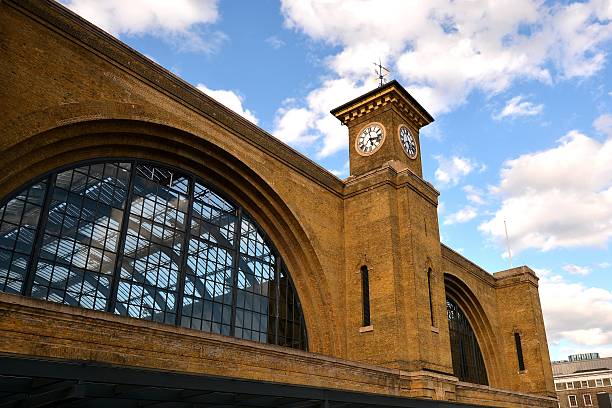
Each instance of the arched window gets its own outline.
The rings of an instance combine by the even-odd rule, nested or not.
[[[260,227],[244,210],[219,194],[193,175],[153,163],[127,160],[88,163],[52,173],[4,201],[0,209],[0,290],[90,309],[103,310],[121,315],[160,322],[267,343],[302,349],[307,347],[306,331],[299,301],[286,267]]]
[[[452,357],[453,369],[455,375],[462,381],[479,384],[488,385],[488,380],[483,358],[474,332],[467,318],[464,313],[454,300],[448,297],[446,299]]]

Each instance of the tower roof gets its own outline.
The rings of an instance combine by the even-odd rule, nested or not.
[[[418,127],[424,126],[434,121],[434,119],[408,92],[399,82],[394,79],[381,87],[376,88],[330,111],[336,117],[344,124],[370,111],[389,103],[397,103],[401,110],[405,110],[410,117],[417,123]]]

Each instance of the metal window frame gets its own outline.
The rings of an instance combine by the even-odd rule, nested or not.
[[[235,336],[239,263],[242,253],[240,247],[242,235],[241,231],[243,212],[247,215],[273,256],[277,259],[273,266],[275,287],[274,315],[269,314],[269,319],[274,319],[272,338],[267,338],[267,343],[279,344],[280,277],[282,269],[287,278],[285,291],[293,297],[292,310],[286,312],[286,320],[291,312],[292,327],[298,318],[301,334],[290,343],[295,344],[297,339],[297,348],[307,350],[308,346],[307,330],[299,296],[280,254],[267,234],[254,217],[244,212],[243,206],[237,203],[213,182],[201,178],[190,172],[159,161],[121,157],[111,157],[83,160],[58,167],[42,175],[23,184],[4,197],[0,198],[0,209],[19,194],[33,185],[44,181],[46,187],[34,240],[32,252],[26,267],[26,273],[21,294],[25,296],[31,296],[38,262],[40,257],[44,235],[48,222],[50,207],[58,174],[85,166],[110,163],[130,163],[130,172],[126,190],[125,206],[117,243],[117,254],[112,274],[109,297],[106,307],[106,312],[115,313],[122,264],[134,192],[134,182],[137,175],[136,166],[143,165],[158,167],[185,175],[188,180],[188,210],[186,218],[186,227],[182,243],[183,247],[180,260],[174,324],[181,327],[182,311],[186,277],[188,253],[191,236],[191,224],[193,213],[195,184],[199,183],[237,209],[238,215],[234,227],[234,243],[231,248],[225,248],[233,255],[232,274],[232,296],[230,326],[230,335]],[[284,332],[283,338],[290,337]],[[286,302],[289,296],[285,296]]]
[[[457,301],[451,297],[447,295],[446,300],[449,329],[449,334],[454,375],[458,377],[460,381],[463,381],[485,385],[488,385],[488,375],[481,350],[475,333],[467,316]]]

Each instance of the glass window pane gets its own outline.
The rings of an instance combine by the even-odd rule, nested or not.
[[[176,170],[150,163],[109,161],[84,164],[54,173],[44,181],[35,183],[7,201],[0,209],[0,292],[27,293],[33,297],[94,310],[108,310],[114,304],[114,312],[126,316],[171,324],[179,323],[185,327],[262,342],[307,349],[306,332],[298,298],[288,273],[281,268],[275,251],[260,226],[241,209],[195,178]],[[55,180],[47,192],[47,180]],[[28,280],[32,285],[31,292],[25,287]]]
[[[32,185],[7,202],[0,210],[0,291],[12,293],[21,293],[32,254],[35,238],[48,181],[44,180]]]
[[[454,374],[462,381],[486,385],[488,385],[486,370],[482,356],[476,337],[470,324],[464,313],[454,300],[447,297],[447,313],[448,317],[451,346],[451,354],[453,365]]]
[[[114,163],[85,166],[58,173],[52,196],[34,280],[31,296],[90,309],[103,310],[107,307],[117,251],[117,242],[127,194],[127,183],[129,165]]]
[[[179,275],[185,236],[188,182],[186,177],[173,171],[155,166],[137,165],[131,202],[127,233],[121,265],[120,290],[115,309],[116,313],[149,320],[174,324],[176,317]]]

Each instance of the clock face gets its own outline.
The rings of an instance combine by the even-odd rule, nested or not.
[[[401,144],[404,150],[409,157],[409,158],[414,159],[417,157],[417,145],[415,140],[413,136],[408,127],[402,125],[399,130],[399,136]]]
[[[359,135],[356,140],[356,151],[362,155],[370,155],[374,153],[379,149],[383,142],[385,134],[381,124],[371,123],[363,129]]]

